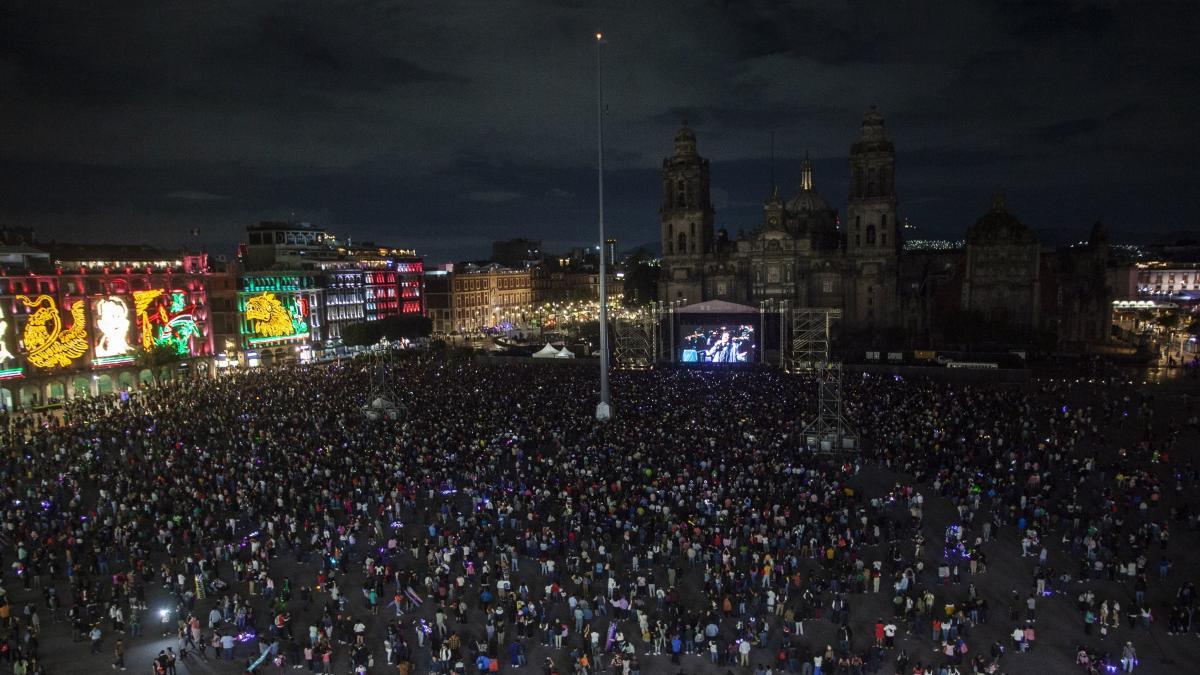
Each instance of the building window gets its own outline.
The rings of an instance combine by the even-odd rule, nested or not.
[[[866,232],[867,245],[874,246],[876,242],[876,231],[874,225],[868,225]]]
[[[833,285],[832,280],[828,279],[822,281],[822,293],[829,293],[833,292]]]

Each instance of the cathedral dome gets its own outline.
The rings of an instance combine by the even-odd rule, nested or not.
[[[966,240],[969,245],[1036,245],[1039,241],[1032,231],[1006,210],[1002,196],[997,194],[993,198],[992,208],[967,230]]]
[[[817,191],[811,190],[803,190],[787,203],[787,208],[790,213],[810,213],[816,211],[825,211],[830,209],[829,205]]]
[[[812,164],[806,152],[802,165],[800,192],[791,200],[787,204],[788,211],[795,214],[804,214],[819,211],[826,211],[830,208],[828,204],[814,188],[812,174]]]

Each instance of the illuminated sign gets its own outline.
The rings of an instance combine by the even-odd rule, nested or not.
[[[147,351],[156,345],[171,347],[177,354],[185,356],[192,354],[193,337],[200,333],[195,317],[195,305],[187,303],[186,293],[178,290],[169,293],[163,289],[152,289],[133,292],[142,348]]]
[[[16,356],[11,349],[10,332],[9,328],[11,321],[1,305],[0,307],[0,379],[9,379],[23,376],[23,370],[17,362]]]
[[[130,341],[131,318],[127,301],[119,296],[108,296],[96,300],[93,305],[93,314],[96,332],[93,365],[112,365],[132,362],[134,358]]]
[[[294,337],[304,337],[308,331],[307,319],[308,313],[307,303],[301,298],[287,297],[287,306],[272,292],[267,291],[250,297],[246,300],[244,310],[245,319],[250,323],[252,332],[256,335],[251,341],[258,341]]]
[[[286,291],[294,291],[308,289],[316,287],[316,278],[309,276],[249,276],[239,278],[240,290],[247,292]]]
[[[29,362],[35,366],[43,368],[66,367],[87,352],[88,345],[84,303],[76,300],[71,306],[72,326],[64,331],[59,310],[53,297],[41,294],[34,299],[19,294],[16,299],[34,310],[29,316],[24,327],[23,339]]]

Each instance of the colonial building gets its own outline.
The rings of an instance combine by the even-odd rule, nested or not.
[[[533,269],[510,269],[495,263],[480,265],[464,263],[447,266],[449,269],[426,272],[425,281],[429,294],[428,305],[433,332],[437,334],[472,333],[485,329],[502,329],[523,324],[528,318],[533,299]]]
[[[990,210],[967,229],[965,247],[952,246],[937,250],[905,250],[897,208],[895,150],[879,111],[873,107],[864,115],[858,138],[849,148],[850,182],[844,222],[817,190],[810,160],[803,159],[799,186],[786,201],[774,185],[763,205],[762,219],[751,232],[731,241],[724,228],[716,229],[710,194],[710,165],[698,152],[695,133],[685,124],[675,136],[674,153],[662,162],[661,252],[660,300],[696,303],[715,299],[750,305],[786,300],[792,307],[825,307],[843,309],[843,326],[870,336],[886,334],[915,346],[937,346],[953,340],[943,328],[957,317],[971,316],[997,329],[995,337],[1011,342],[1052,338],[1059,349],[1075,349],[1106,342],[1112,294],[1105,276],[1108,245],[1098,225],[1087,242],[1058,251],[1043,247],[1034,233],[1007,210],[997,195]]]
[[[144,246],[51,244],[17,255],[9,244],[0,278],[0,411],[54,405],[76,397],[127,391],[160,379],[180,377],[181,372],[203,371],[214,350],[207,291],[209,268],[207,254],[163,251]],[[179,363],[151,363],[145,354],[163,348],[178,357]]]
[[[846,229],[839,229],[838,210],[830,206],[817,191],[810,160],[804,159],[797,193],[785,201],[775,186],[764,204],[762,220],[752,232],[732,242],[724,229],[714,232],[714,212],[710,197],[709,161],[698,154],[695,132],[685,125],[676,133],[674,154],[663,161],[663,204],[661,210],[662,269],[660,299],[692,302],[719,299],[746,304],[785,300],[796,306],[843,308],[847,322],[861,328],[894,325],[898,319],[897,284],[900,241],[894,187],[895,148],[885,133],[883,116],[872,106],[863,119],[859,137],[850,150],[851,180]]]
[[[1038,323],[1041,296],[1039,286],[1040,256],[1040,244],[1035,234],[1006,210],[1002,197],[995,195],[990,210],[968,229],[966,241],[966,272],[962,290],[962,308],[982,316],[995,325],[1006,325],[1023,332],[1032,332]]]

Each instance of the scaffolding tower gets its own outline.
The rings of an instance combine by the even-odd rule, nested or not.
[[[845,453],[858,451],[858,438],[846,421],[843,412],[842,381],[842,364],[837,362],[826,362],[818,369],[812,371],[817,378],[818,390],[818,398],[817,413],[814,419],[807,424],[802,432],[806,446],[813,451],[823,453]]]
[[[790,343],[784,349],[784,368],[790,372],[809,372],[821,369],[830,361],[831,328],[833,320],[842,318],[841,309],[799,307],[788,310],[790,322],[786,322],[781,316],[781,323],[790,323],[791,332]]]
[[[814,452],[829,453],[855,452],[858,448],[858,437],[844,418],[842,390],[842,364],[831,360],[831,330],[833,321],[842,317],[842,310],[834,308],[789,307],[785,302],[781,310],[781,363],[788,372],[814,375],[817,381],[818,395],[816,416],[805,427],[802,433],[805,445]]]
[[[393,348],[373,348],[366,356],[366,363],[368,382],[367,393],[363,408],[363,415],[372,421],[385,420],[397,421],[403,408],[395,379],[395,364],[396,358]]]
[[[616,368],[627,370],[642,370],[652,368],[657,359],[658,340],[656,334],[658,322],[656,309],[652,307],[631,318],[618,319],[614,322],[615,334],[614,356]]]

